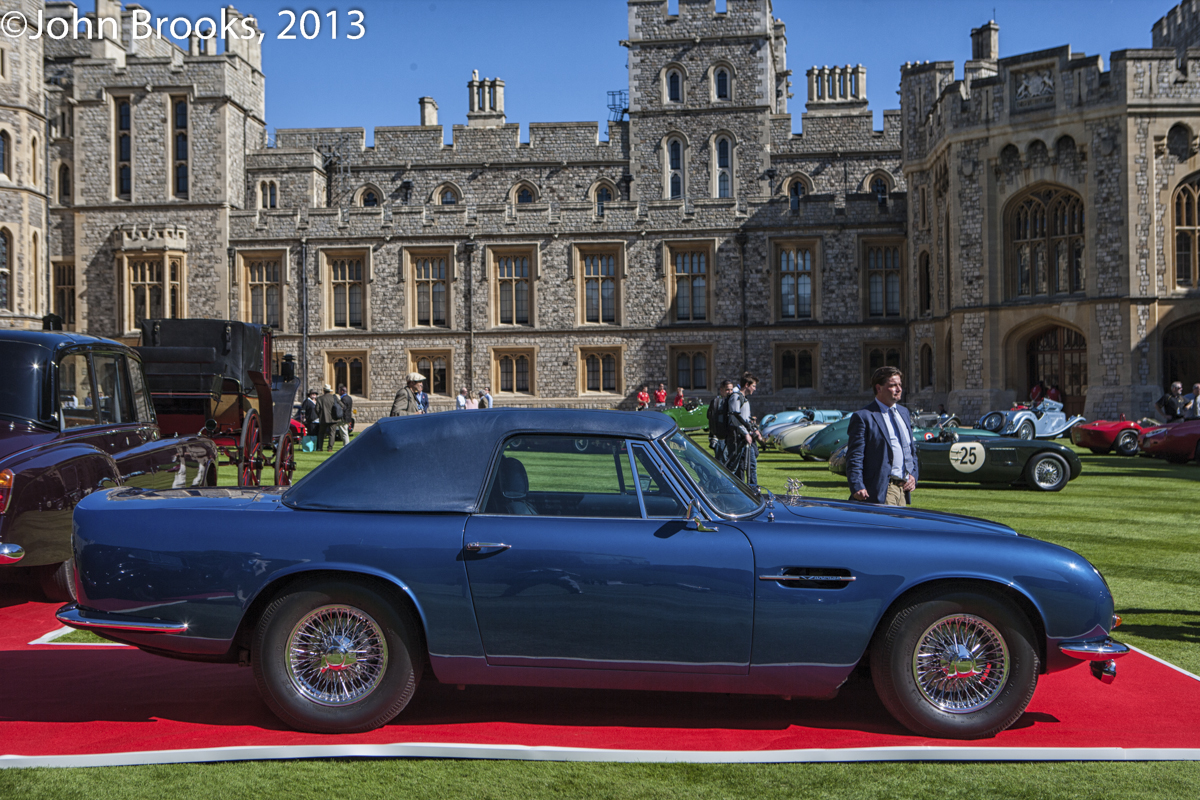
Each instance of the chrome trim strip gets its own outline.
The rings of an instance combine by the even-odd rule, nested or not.
[[[1059,643],[1059,648],[1062,653],[1073,658],[1088,661],[1105,661],[1123,656],[1130,652],[1130,647],[1110,638],[1098,641],[1069,641]]]
[[[625,439],[625,457],[629,465],[631,475],[634,483],[635,493],[638,500],[641,517],[643,519],[647,519],[647,513],[642,490],[640,484],[640,477],[638,472],[633,450],[633,446],[629,439]]]
[[[142,618],[122,617],[118,615],[92,611],[85,611],[79,608],[77,604],[67,604],[56,613],[56,618],[64,624],[81,629],[105,629],[117,631],[157,634],[178,634],[187,632],[189,625],[185,622],[172,622]]]
[[[23,559],[25,552],[22,546],[14,543],[5,543],[0,545],[0,565],[7,565],[14,564]]]
[[[797,575],[760,575],[757,579],[765,581],[803,581],[808,582],[812,581],[821,582],[853,582],[857,580],[855,576],[798,575]]]

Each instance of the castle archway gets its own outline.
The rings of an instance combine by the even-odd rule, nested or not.
[[[1087,338],[1077,330],[1059,325],[1052,325],[1034,333],[1029,338],[1026,348],[1028,368],[1027,375],[1026,395],[1041,380],[1048,388],[1058,385],[1065,411],[1069,415],[1083,413],[1088,383],[1087,364]]]

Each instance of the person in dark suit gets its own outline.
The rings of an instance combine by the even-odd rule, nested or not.
[[[316,436],[318,432],[319,414],[316,401],[318,394],[317,389],[312,389],[308,393],[300,408],[298,419],[305,424],[307,436]]]
[[[869,405],[853,414],[849,427],[847,474],[852,500],[899,506],[908,506],[918,478],[918,465],[910,415],[899,403],[902,393],[902,372],[895,367],[885,366],[876,370],[871,379],[876,398]]]
[[[323,388],[323,392],[317,401],[317,405],[319,417],[318,436],[316,444],[316,451],[322,451],[326,439],[329,439],[330,451],[334,448],[335,440],[333,436],[334,426],[340,421],[342,408],[340,401],[327,383]]]

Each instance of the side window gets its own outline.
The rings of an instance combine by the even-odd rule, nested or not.
[[[564,436],[520,436],[510,439],[505,445],[486,506],[487,513],[526,516],[641,518],[641,511],[624,441],[613,438],[580,438]]]
[[[96,408],[93,400],[90,368],[87,353],[72,353],[62,358],[58,365],[58,401],[66,429],[97,424]]]
[[[654,518],[680,519],[685,515],[686,507],[665,479],[662,471],[641,445],[633,445],[633,450],[636,469],[647,517]]]
[[[156,423],[156,418],[150,394],[145,382],[141,363],[135,360],[128,360],[128,364],[131,383],[131,391],[137,419],[141,422]]]
[[[96,378],[100,424],[126,423],[134,420],[132,398],[125,370],[125,356],[98,354],[93,357]]]

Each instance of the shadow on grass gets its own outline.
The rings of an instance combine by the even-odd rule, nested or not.
[[[1187,610],[1165,609],[1124,608],[1117,611],[1126,620],[1118,630],[1119,634],[1131,635],[1158,641],[1172,641],[1188,644],[1200,644],[1200,612]],[[1130,621],[1129,617],[1164,617],[1168,619],[1157,623],[1149,621],[1144,622]]]

